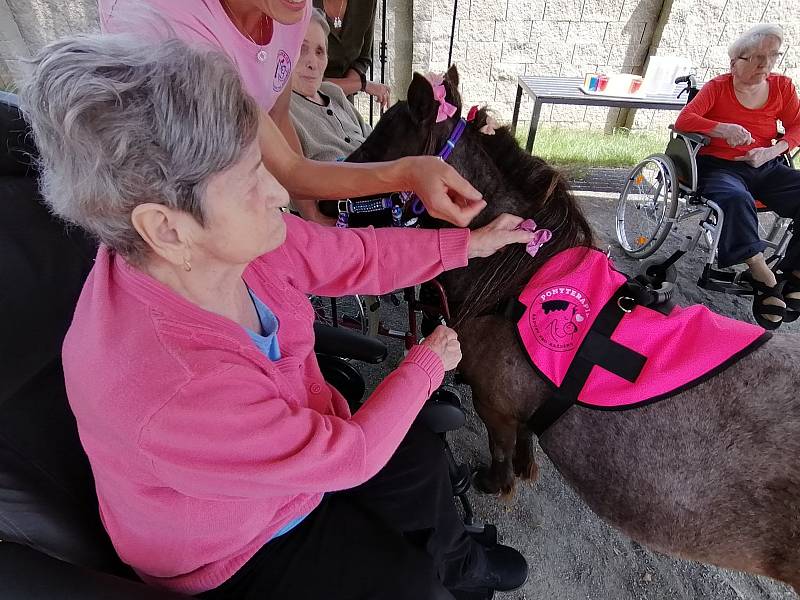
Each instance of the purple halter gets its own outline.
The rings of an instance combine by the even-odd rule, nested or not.
[[[417,218],[425,212],[425,208],[421,199],[414,192],[398,192],[385,197],[371,200],[353,201],[349,199],[340,201],[338,205],[339,211],[336,227],[348,228],[349,214],[363,214],[381,211],[387,209],[391,209],[393,226],[409,226],[416,222]],[[445,162],[452,153],[466,128],[467,122],[462,116],[456,124],[450,136],[443,147],[436,156]],[[411,202],[411,212],[415,217],[404,225],[402,221],[403,209],[410,200]]]

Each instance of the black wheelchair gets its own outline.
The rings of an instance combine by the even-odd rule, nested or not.
[[[700,149],[710,142],[707,136],[679,131],[670,125],[670,139],[664,152],[650,155],[638,164],[630,171],[616,207],[616,237],[624,252],[632,258],[642,259],[652,256],[671,237],[680,242],[680,248],[663,262],[649,261],[644,268],[659,268],[661,275],[674,283],[676,276],[674,265],[679,258],[701,246],[707,251],[704,267],[697,284],[704,289],[738,295],[752,295],[752,287],[742,279],[742,271],[719,269],[716,265],[717,250],[725,216],[724,211],[715,203],[703,197],[698,188],[697,156]],[[774,266],[783,256],[792,234],[793,225],[791,220],[782,218],[757,202],[760,235],[767,245],[767,263]],[[697,94],[698,88],[692,75],[677,78],[675,84],[685,83],[686,87],[681,93],[688,93],[688,103]],[[692,234],[681,233],[679,225],[688,220],[697,220],[696,228]],[[788,152],[782,156],[788,166],[794,166],[792,155]]]

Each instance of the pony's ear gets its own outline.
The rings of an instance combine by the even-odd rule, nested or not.
[[[447,91],[446,100],[460,110],[462,105],[462,100],[458,89],[459,81],[459,77],[457,69],[455,65],[452,65],[445,74],[443,79],[445,87]]]
[[[433,95],[433,89],[429,81],[423,76],[418,73],[414,73],[413,77],[408,89],[407,96],[408,105],[412,115],[419,124],[437,115],[438,106]]]
[[[459,77],[456,65],[452,64],[443,78],[450,83],[453,90],[457,90],[459,86]]]

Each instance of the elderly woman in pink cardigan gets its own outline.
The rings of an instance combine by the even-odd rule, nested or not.
[[[377,294],[431,279],[444,270],[464,266],[470,257],[488,256],[510,243],[527,243],[531,235],[514,229],[521,220],[507,214],[481,230],[342,230],[318,226],[280,212],[289,199],[285,190],[265,168],[257,141],[258,111],[228,59],[212,50],[192,48],[177,39],[154,45],[123,36],[86,35],[54,42],[33,59],[21,92],[41,157],[43,193],[55,214],[92,232],[102,242],[96,262],[83,290],[62,352],[68,395],[93,470],[103,523],[119,555],[148,583],[209,598],[318,598],[445,599],[522,585],[527,567],[519,552],[502,545],[484,548],[466,533],[455,510],[439,438],[411,426],[422,404],[461,358],[455,332],[441,326],[401,362],[354,416],[341,396],[323,380],[313,352],[313,313],[305,295]]]

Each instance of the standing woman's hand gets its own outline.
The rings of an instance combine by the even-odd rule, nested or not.
[[[390,100],[390,89],[387,85],[380,83],[369,81],[366,84],[364,91],[375,98],[377,102],[381,105],[383,109],[388,108]]]
[[[403,180],[408,183],[403,188],[414,191],[421,199],[427,211],[432,217],[447,221],[461,227],[467,226],[472,220],[486,205],[481,194],[452,167],[437,157],[426,156],[400,158],[404,173]]]

